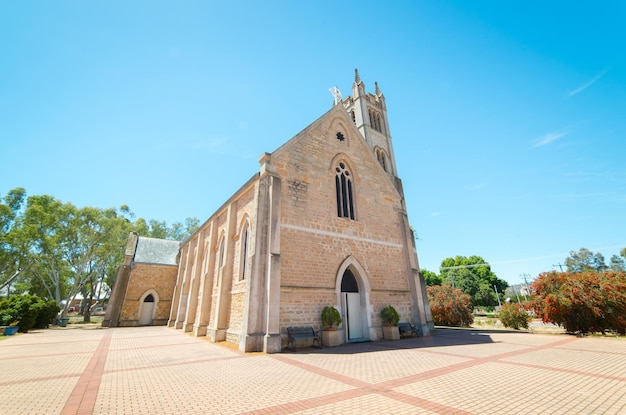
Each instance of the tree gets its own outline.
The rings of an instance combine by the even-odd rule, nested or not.
[[[581,248],[578,252],[570,251],[570,256],[564,260],[567,267],[567,271],[573,273],[580,273],[590,271],[600,272],[607,269],[604,257],[600,252],[595,254],[586,248]]]
[[[470,296],[464,293],[459,289],[445,283],[443,285],[427,287],[427,293],[434,323],[440,325],[458,327],[469,327],[473,322],[472,309],[470,305]]]
[[[78,208],[70,203],[64,203],[48,195],[26,197],[24,188],[17,188],[10,191],[0,202],[0,287],[13,284],[15,291],[35,294],[45,299],[53,299],[59,305],[65,301],[65,309],[81,293],[84,300],[80,311],[88,322],[93,299],[100,299],[113,284],[118,266],[123,262],[124,249],[129,233],[135,231],[141,236],[146,236],[181,240],[190,236],[197,230],[199,222],[196,218],[187,218],[184,223],[176,223],[169,228],[165,222],[140,218],[133,222],[135,216],[125,204],[118,209],[103,209],[91,207]]]
[[[536,313],[541,316],[544,322],[554,323],[563,326],[568,332],[575,333],[605,332],[607,330],[613,330],[620,334],[626,334],[626,273],[609,271],[600,272],[586,271],[581,273],[561,272],[552,271],[541,274],[533,283],[532,288],[535,293],[533,305]]]
[[[470,307],[493,307],[499,304],[493,287],[497,288],[499,294],[502,295],[508,286],[507,282],[498,278],[491,270],[490,266],[481,256],[472,256],[468,257],[460,256],[453,258],[447,258],[442,261],[441,266],[441,274],[443,281],[448,283],[455,287],[459,288],[471,298]]]
[[[620,251],[620,255],[613,255],[610,259],[609,269],[613,270],[614,271],[626,271],[626,248],[624,248]]]
[[[423,269],[422,268],[421,273],[424,279],[426,286],[441,285],[443,281],[441,277],[439,276],[434,272],[427,270]]]
[[[0,206],[0,288],[19,282],[20,274],[25,265],[23,250],[16,242],[16,229],[15,225],[25,199],[25,189],[21,188],[12,189],[1,201]]]

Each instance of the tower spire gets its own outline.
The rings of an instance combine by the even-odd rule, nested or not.
[[[348,112],[364,139],[376,156],[381,165],[387,174],[397,177],[397,172],[395,159],[388,122],[385,98],[377,82],[375,82],[375,93],[366,93],[364,82],[362,81],[357,68],[354,71],[355,76],[352,88],[352,96],[342,101],[345,108]]]

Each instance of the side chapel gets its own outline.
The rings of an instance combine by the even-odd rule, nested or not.
[[[376,83],[375,94],[367,93],[356,69],[351,96],[343,99],[336,88],[331,90],[335,98],[331,109],[272,153],[264,153],[259,160],[261,168],[184,242],[166,241],[131,234],[127,245],[125,264],[120,267],[103,326],[167,325],[198,336],[208,336],[212,342],[226,341],[235,344],[240,351],[278,353],[287,343],[286,328],[292,326],[310,326],[321,329],[321,311],[326,305],[339,309],[343,321],[340,327],[343,343],[382,339],[382,323],[379,311],[390,304],[396,308],[402,321],[412,321],[420,335],[431,335],[433,325],[424,281],[420,273],[414,237],[409,224],[401,181],[398,176],[387,116],[385,98]]]

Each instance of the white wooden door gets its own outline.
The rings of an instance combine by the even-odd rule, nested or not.
[[[148,302],[144,301],[141,306],[140,309],[139,321],[139,325],[148,325],[152,324],[152,320],[154,309],[155,302]]]
[[[347,325],[347,337],[348,341],[363,338],[362,323],[361,308],[360,293],[344,292],[344,296]]]

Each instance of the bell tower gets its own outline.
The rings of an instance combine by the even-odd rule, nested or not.
[[[345,99],[342,102],[356,126],[373,152],[386,173],[397,179],[397,172],[391,137],[388,122],[385,98],[381,91],[376,81],[375,84],[375,94],[367,93],[363,82],[360,77],[357,69],[355,69],[355,79],[352,88],[352,96]]]

